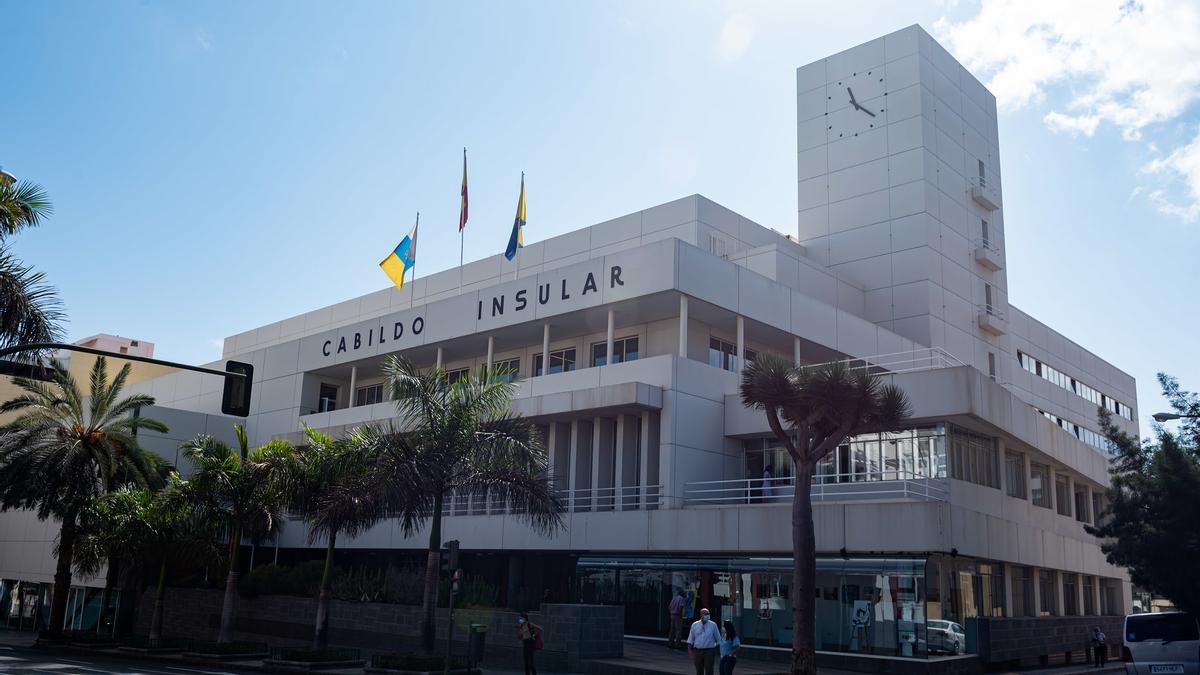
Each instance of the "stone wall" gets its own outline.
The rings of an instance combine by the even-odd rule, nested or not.
[[[1069,616],[1065,617],[977,618],[981,662],[990,666],[1008,664],[1041,665],[1068,661],[1083,663],[1090,657],[1090,638],[1093,627],[1099,625],[1106,635],[1110,658],[1119,655],[1123,636],[1123,616]]]
[[[531,621],[543,627],[544,650],[539,655],[539,664],[548,670],[575,668],[581,659],[623,656],[624,610],[619,606],[543,604],[539,611],[529,613]],[[329,641],[331,645],[360,648],[366,653],[414,650],[419,646],[421,616],[420,607],[377,603],[352,603],[332,600],[329,618]],[[254,598],[238,598],[235,626],[235,640],[267,642],[274,646],[307,646],[313,638],[316,599],[287,596],[262,596]],[[218,590],[196,589],[169,589],[164,612],[164,636],[209,641],[217,638],[223,593]],[[454,614],[456,654],[465,654],[468,628],[473,624],[483,624],[488,631],[485,661],[488,665],[517,664],[521,658],[515,635],[518,613],[497,609],[457,609]],[[154,598],[150,589],[139,600],[134,630],[139,634],[148,634]],[[448,623],[448,610],[437,610],[437,635],[444,640]]]

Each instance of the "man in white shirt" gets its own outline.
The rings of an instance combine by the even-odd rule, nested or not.
[[[713,675],[717,655],[721,638],[720,631],[715,621],[711,620],[708,608],[703,608],[700,612],[700,620],[694,622],[691,626],[687,640],[689,655],[693,661],[696,675]]]

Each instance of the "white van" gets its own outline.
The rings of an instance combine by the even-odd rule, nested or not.
[[[1127,675],[1200,675],[1200,626],[1193,615],[1182,612],[1150,613],[1130,615],[1125,618],[1123,654]]]

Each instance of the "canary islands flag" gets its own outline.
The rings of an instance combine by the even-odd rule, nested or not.
[[[505,257],[510,261],[515,257],[519,248],[523,247],[523,228],[526,222],[526,206],[524,182],[524,174],[522,173],[519,199],[513,226],[505,253]]]
[[[403,288],[405,275],[407,271],[415,266],[416,247],[419,221],[419,212],[416,223],[410,232],[380,264],[380,266],[398,288]]]

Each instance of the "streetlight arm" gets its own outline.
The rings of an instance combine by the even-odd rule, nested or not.
[[[60,343],[47,342],[45,343],[28,343],[0,349],[0,357],[26,352],[39,352],[49,350],[61,350],[72,351],[107,357],[115,357],[128,360],[181,369],[225,377],[245,378],[245,374],[240,372],[220,370],[129,354],[115,354],[111,352],[83,346]]]

